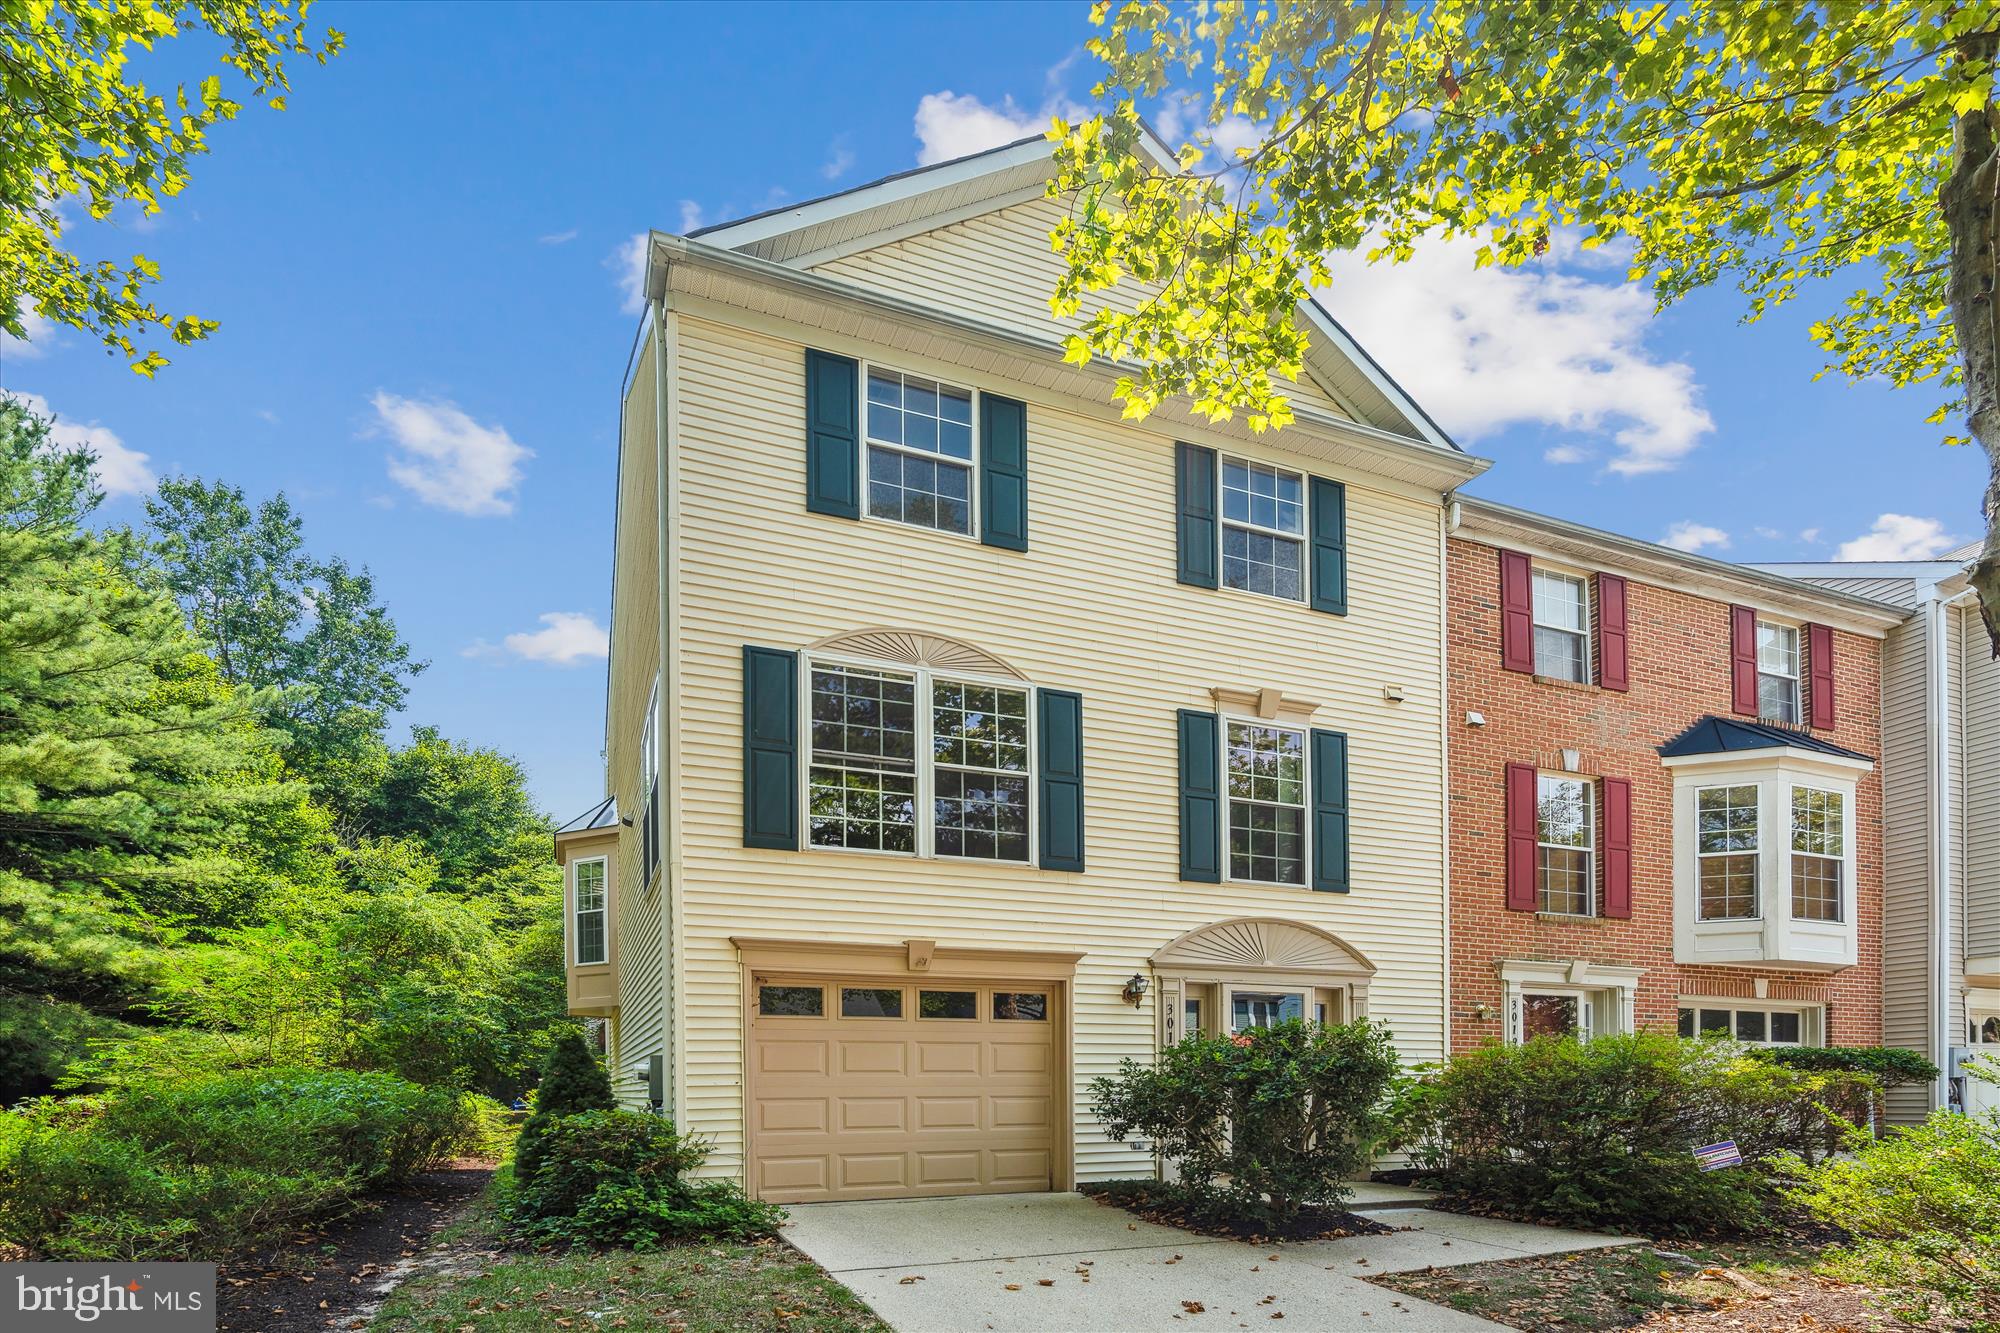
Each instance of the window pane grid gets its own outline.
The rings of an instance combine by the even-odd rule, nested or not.
[[[1303,884],[1305,857],[1304,809],[1305,801],[1304,732],[1232,721],[1227,728],[1226,770],[1229,795],[1230,878],[1288,884]]]
[[[971,391],[914,376],[870,368],[865,428],[868,441],[868,512],[874,516],[945,531],[969,534],[973,528],[969,494],[973,451]]]
[[[1831,922],[1843,921],[1844,799],[1843,793],[1803,787],[1792,788],[1791,840],[1792,856],[1792,914],[1795,919]]]
[[[1534,631],[1535,672],[1546,677],[1581,682],[1586,678],[1588,661],[1588,585],[1584,579],[1538,569],[1533,572],[1532,595]]]
[[[1289,600],[1304,600],[1303,558],[1304,512],[1302,475],[1242,460],[1224,458],[1222,466],[1222,585]]]
[[[1699,869],[1699,917],[1703,920],[1755,918],[1758,914],[1758,787],[1754,785],[1702,788],[1697,794],[1697,845]]]
[[[1717,1035],[1748,1043],[1762,1045],[1803,1045],[1806,1034],[1806,1014],[1797,1010],[1780,1010],[1697,1007],[1684,1005],[1678,1009],[1678,1034],[1686,1039],[1701,1035]]]
[[[914,676],[856,668],[816,667],[811,673],[811,759],[808,783],[809,839],[812,845],[906,852],[916,851],[916,725]]]
[[[605,864],[601,860],[578,862],[574,868],[574,915],[576,964],[581,965],[595,965],[607,961],[605,878]]]
[[[933,804],[937,855],[1026,862],[1029,858],[1028,817],[1029,722],[1026,690],[939,680],[932,689],[932,746],[935,769]]]
[[[1586,780],[1544,776],[1538,779],[1538,911],[1584,916],[1594,914],[1594,804],[1591,784]]]
[[[1794,627],[1777,625],[1759,621],[1757,627],[1758,704],[1760,716],[1794,724],[1800,720],[1799,680],[1800,668],[1799,631]]]

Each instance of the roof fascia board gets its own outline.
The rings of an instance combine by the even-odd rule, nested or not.
[[[665,297],[668,266],[678,263],[713,269],[745,280],[788,291],[794,295],[873,313],[905,323],[937,329],[961,340],[994,346],[1017,355],[1062,362],[1065,349],[1059,340],[1038,338],[1009,328],[961,316],[847,282],[685,238],[653,232],[648,294],[650,300]],[[1295,409],[1294,426],[1343,444],[1364,444],[1401,454],[1469,482],[1490,467],[1492,461],[1468,455],[1458,449],[1391,433],[1368,424],[1302,407]],[[1135,368],[1129,364],[1096,357],[1080,370],[1110,384]]]
[[[1911,613],[1880,601],[1722,561],[1472,497],[1460,496],[1461,522],[1454,535],[1486,539],[1561,563],[1576,563],[1578,554],[1548,543],[1548,538],[1584,543],[1607,554],[1626,571],[1639,573],[1646,583],[1707,598],[1741,600],[1779,611],[1794,611],[1846,630],[1879,639]]]
[[[1957,572],[1962,566],[1952,561],[1914,561],[1858,562],[1825,561],[1821,562],[1755,562],[1748,567],[1791,578],[1865,578],[1898,579],[1920,582]]]
[[[1371,382],[1427,441],[1435,445],[1454,449],[1458,447],[1423,410],[1315,299],[1309,296],[1300,305],[1308,321]]]
[[[871,250],[996,211],[1046,197],[1046,185],[1034,185],[988,199],[979,200],[948,210],[875,231],[784,260],[787,267],[808,268]]]
[[[1714,768],[1738,769],[1760,767],[1790,771],[1817,768],[1857,773],[1871,772],[1876,766],[1873,761],[1830,754],[1820,751],[1787,745],[1750,747],[1733,750],[1660,757],[1660,764],[1668,770]]]
[[[916,170],[824,198],[705,231],[699,239],[702,244],[725,248],[739,247],[972,180],[1050,157],[1048,140],[1038,137],[1004,147]]]

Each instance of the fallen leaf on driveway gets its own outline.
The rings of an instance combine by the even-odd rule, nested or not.
[[[1010,1283],[1005,1285],[1005,1289],[1009,1291],[1017,1291],[1021,1290],[1021,1285],[1017,1283]]]
[[[1205,1308],[1203,1304],[1197,1301],[1189,1301],[1185,1300],[1181,1302],[1184,1311],[1191,1314],[1199,1314],[1204,1312]]]
[[[899,1279],[899,1284],[903,1285],[907,1285],[926,1280],[922,1275],[911,1275]]]

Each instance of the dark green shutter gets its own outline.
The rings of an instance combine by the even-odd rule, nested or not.
[[[1221,791],[1219,721],[1216,714],[1183,709],[1178,712],[1179,756],[1180,879],[1188,881],[1221,882],[1222,795]]]
[[[744,720],[744,846],[796,851],[798,847],[798,658],[795,652],[745,646],[743,653]]]
[[[1209,588],[1218,587],[1217,462],[1215,450],[1177,442],[1176,449],[1177,540],[1178,546],[1177,579],[1180,583]]]
[[[857,361],[814,350],[806,350],[807,510],[855,520],[860,517],[859,378]]]
[[[1309,591],[1311,609],[1343,616],[1347,611],[1347,576],[1344,487],[1341,483],[1313,476],[1310,480],[1310,517],[1311,561]]]
[[[983,392],[980,396],[981,444],[979,474],[980,510],[980,537],[982,544],[1014,550],[1027,550],[1026,411],[1024,403]]]
[[[1081,695],[1073,692],[1043,689],[1037,691],[1038,702],[1040,763],[1039,794],[1039,863],[1043,869],[1080,872],[1085,869],[1084,848],[1083,769]]]
[[[1312,829],[1312,890],[1347,893],[1350,887],[1349,862],[1348,746],[1346,734],[1318,729],[1311,731]]]

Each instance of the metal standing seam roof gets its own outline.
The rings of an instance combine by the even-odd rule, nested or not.
[[[1838,757],[1874,763],[1873,757],[1831,743],[1804,731],[1762,722],[1708,715],[1700,719],[1657,749],[1662,758],[1737,752],[1784,747],[1798,748]]]
[[[555,831],[558,835],[612,827],[619,823],[615,796],[608,796],[592,809],[564,824]]]

